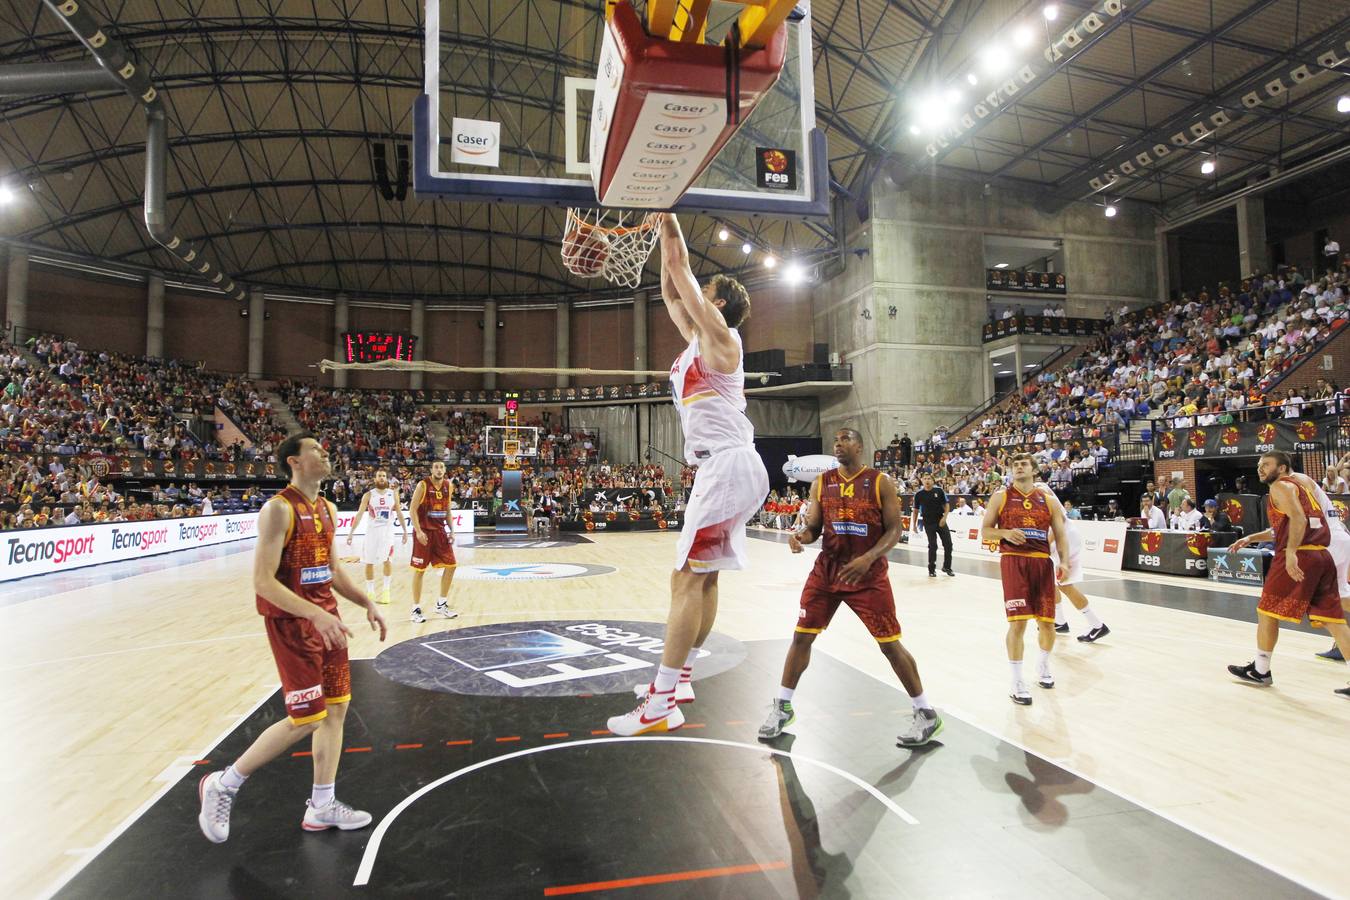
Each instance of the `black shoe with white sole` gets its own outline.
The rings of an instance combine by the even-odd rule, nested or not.
[[[1092,629],[1088,632],[1077,637],[1078,641],[1084,643],[1093,643],[1110,634],[1110,628],[1103,624]]]
[[[1055,681],[1053,676],[1048,673],[1042,673],[1038,675],[1037,682],[1038,686],[1044,689],[1053,689],[1055,686]]]
[[[1244,666],[1228,665],[1228,670],[1232,675],[1246,682],[1268,686],[1273,684],[1273,678],[1271,673],[1261,674],[1255,668],[1253,661]]]
[[[1067,622],[1062,624],[1056,624],[1055,629],[1056,633],[1064,634],[1069,633],[1070,627]]]

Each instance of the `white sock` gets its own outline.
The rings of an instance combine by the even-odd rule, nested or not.
[[[659,694],[673,692],[679,679],[681,669],[660,665],[653,685],[654,692]]]
[[[232,763],[227,769],[222,772],[221,779],[223,786],[230,790],[238,790],[249,777],[239,773]]]
[[[1050,671],[1049,663],[1051,651],[1047,650],[1039,650],[1038,663],[1038,674],[1044,675],[1048,675]]]
[[[777,700],[790,703],[792,700],[796,689],[780,686],[777,693]]]
[[[1009,662],[1013,684],[1015,687],[1023,683],[1022,671],[1023,663],[1021,660],[1010,660]]]
[[[1063,601],[1057,601],[1055,605],[1055,622],[1056,626],[1067,624],[1067,614],[1064,610],[1064,605]]]
[[[385,592],[390,591],[392,575],[384,575],[383,578],[383,588]]]
[[[691,648],[681,672],[679,680],[682,683],[689,683],[692,679],[692,668],[699,652],[699,647]]]
[[[448,594],[440,597],[437,603],[437,607],[448,605]]]
[[[1104,624],[1101,619],[1089,605],[1080,611],[1086,620],[1090,628],[1094,629],[1100,627]]]
[[[373,580],[368,580],[365,582],[366,588],[366,592],[368,596],[373,596],[375,583]]]
[[[1269,674],[1271,670],[1271,659],[1273,651],[1269,652],[1258,649],[1255,656],[1254,663],[1255,668],[1258,674],[1265,675]]]
[[[915,710],[926,709],[932,709],[932,706],[925,693],[923,691],[918,695],[911,697],[912,705]]]
[[[311,806],[315,808],[321,808],[326,806],[334,800],[335,792],[335,785],[331,783],[324,785],[314,784],[312,787]]]

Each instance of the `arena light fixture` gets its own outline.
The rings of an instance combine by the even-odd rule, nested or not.
[[[1005,269],[1009,267],[1009,264],[1005,262],[995,264],[994,269]]]
[[[765,257],[763,262],[764,268],[772,270],[777,264],[777,258],[771,254]]]
[[[922,131],[921,125],[914,123],[909,126],[909,134],[918,136]]]
[[[1201,166],[1201,170],[1202,174],[1209,175],[1214,173],[1216,169],[1216,162],[1212,159],[1206,159]]]
[[[723,227],[718,230],[717,234],[718,240],[724,242],[728,240],[730,235],[729,230]]]
[[[1118,211],[1116,206],[1112,204],[1108,204],[1104,210],[1104,215],[1108,218],[1112,218],[1116,216]]]
[[[1007,69],[1009,62],[1008,56],[1004,48],[996,45],[991,45],[983,50],[980,55],[980,64],[987,75],[997,76]]]
[[[743,254],[748,255],[752,252],[752,247],[750,243],[746,242],[741,245],[741,249]]]
[[[967,74],[966,79],[969,84],[973,86],[977,85],[979,80],[978,76],[975,72],[971,72]]]
[[[786,265],[783,272],[783,278],[789,284],[795,285],[802,283],[805,279],[805,271],[801,264],[795,262],[791,262]]]
[[[1059,12],[1057,4],[1048,4],[1041,10],[1046,21],[1052,22],[1058,19]]]
[[[1025,48],[1030,46],[1034,40],[1035,34],[1032,28],[1028,25],[1023,25],[1016,28],[1013,33],[1013,37],[1014,45],[1019,48]]]
[[[6,184],[0,183],[0,205],[8,205],[16,200],[16,193]]]
[[[959,105],[963,99],[963,94],[958,88],[952,87],[947,89],[944,96],[947,103],[954,105]]]
[[[1343,114],[1350,113],[1350,95],[1343,95],[1338,98],[1336,108],[1338,112]]]

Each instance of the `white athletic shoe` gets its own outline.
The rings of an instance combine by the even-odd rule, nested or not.
[[[656,732],[674,731],[684,725],[685,719],[678,703],[673,701],[673,691],[661,695],[651,692],[647,693],[638,707],[626,715],[611,717],[607,722],[608,730],[617,736],[632,736]]]
[[[312,800],[306,801],[306,811],[302,821],[302,828],[307,831],[322,831],[335,828],[345,831],[364,828],[372,822],[372,817],[368,812],[356,810],[335,798],[323,807],[314,807]]]
[[[1053,675],[1048,672],[1042,672],[1038,674],[1037,681],[1038,686],[1044,689],[1053,689],[1055,686],[1055,681]]]
[[[427,620],[419,605],[413,608],[410,617],[410,621],[414,623],[425,623]]]
[[[447,619],[453,619],[458,617],[459,613],[451,609],[446,601],[438,601],[435,608],[436,613]]]
[[[675,699],[677,704],[693,703],[696,698],[691,682],[679,681],[675,690]],[[654,686],[650,683],[635,684],[633,689],[634,695],[639,699],[643,698]]]
[[[214,843],[223,843],[228,839],[230,818],[233,804],[237,796],[237,790],[231,790],[225,787],[221,780],[223,772],[213,772],[203,776],[199,783],[199,798],[201,805],[198,820],[199,827],[207,839]]]
[[[1024,682],[1019,681],[1014,686],[1010,693],[1010,697],[1015,704],[1027,706],[1032,705],[1032,696],[1027,686]]]

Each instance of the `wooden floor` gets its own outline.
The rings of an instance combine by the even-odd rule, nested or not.
[[[1276,688],[1264,690],[1233,683],[1223,666],[1252,657],[1254,625],[1102,597],[1093,601],[1114,632],[1102,645],[1085,646],[1061,637],[1055,657],[1056,691],[1037,693],[1034,707],[1019,708],[1008,702],[1001,592],[995,579],[968,575],[931,581],[920,566],[894,565],[892,571],[906,643],[920,664],[928,694],[946,713],[1059,764],[1139,804],[1326,895],[1350,896],[1335,848],[1350,827],[1344,763],[1350,704],[1330,692],[1345,683],[1346,671],[1311,657],[1329,642],[1310,634],[1284,633],[1275,658]],[[0,807],[11,815],[1,838],[0,895],[17,898],[44,894],[276,687],[276,675],[249,589],[250,552],[241,552],[0,607],[0,671],[3,675]],[[576,562],[616,566],[614,575],[514,584],[462,580],[452,594],[462,625],[553,618],[663,619],[675,536],[667,534],[600,535],[593,544],[538,551],[461,550],[461,562]],[[814,555],[793,556],[780,544],[751,540],[751,569],[723,576],[718,630],[744,641],[786,638],[796,619],[796,601]],[[889,684],[890,671],[859,622],[843,610],[816,647]],[[442,621],[407,622],[408,569],[396,570],[390,643],[442,629]],[[375,656],[381,645],[360,627],[352,656]],[[813,696],[808,671],[800,695]],[[766,704],[776,685],[762,685]],[[1107,582],[1088,580],[1085,593]]]

